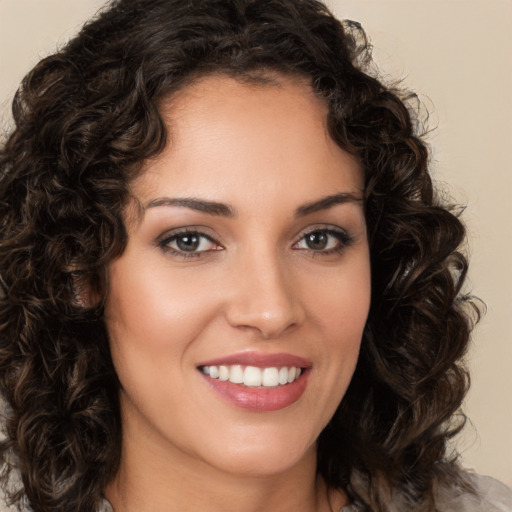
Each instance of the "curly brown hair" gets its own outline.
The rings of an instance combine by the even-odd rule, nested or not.
[[[388,511],[390,496],[399,492],[419,510],[434,510],[436,482],[458,479],[457,461],[447,455],[447,441],[461,429],[465,418],[458,410],[470,382],[462,360],[469,341],[474,303],[460,292],[468,266],[458,249],[465,237],[461,221],[436,197],[428,170],[428,150],[419,133],[420,125],[407,97],[392,86],[386,86],[371,73],[371,48],[359,24],[339,21],[317,0],[115,0],[59,52],[44,59],[25,77],[13,103],[14,129],[0,151],[0,390],[6,402],[4,426],[6,436],[0,447],[4,468],[2,482],[7,487],[13,468],[21,477],[22,487],[10,491],[13,502],[28,502],[35,511],[94,512],[119,464],[121,431],[117,381],[103,318],[103,300],[89,308],[80,298],[84,292],[103,298],[108,288],[107,265],[124,251],[127,240],[124,218],[131,183],[144,161],[164,149],[167,132],[159,110],[160,102],[202,75],[220,72],[241,80],[265,81],[268,71],[306,76],[329,108],[329,132],[338,145],[358,158],[365,172],[366,214],[372,266],[372,302],[357,369],[342,403],[318,440],[318,471],[330,486],[341,488],[365,510]]]

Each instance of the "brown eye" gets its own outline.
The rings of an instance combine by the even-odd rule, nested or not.
[[[177,254],[200,255],[204,253],[221,249],[218,243],[204,233],[189,231],[183,231],[171,235],[160,241],[158,245],[165,251]]]
[[[201,242],[201,238],[196,234],[190,234],[186,233],[188,234],[183,234],[176,237],[175,243],[178,249],[182,251],[196,251],[199,247]]]
[[[297,243],[294,244],[293,248],[296,249],[307,250],[320,253],[327,254],[334,252],[340,252],[352,243],[353,239],[345,230],[329,228],[327,229],[315,229],[304,234]]]
[[[324,250],[328,246],[329,240],[329,235],[324,232],[316,231],[317,232],[308,233],[304,238],[305,242],[309,249],[316,250]]]

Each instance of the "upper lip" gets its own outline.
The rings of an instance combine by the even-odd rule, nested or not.
[[[312,366],[311,362],[302,357],[286,353],[279,353],[267,354],[259,352],[242,352],[244,353],[233,354],[216,358],[199,363],[197,367],[212,366],[227,366],[232,365],[253,366],[262,368],[269,367],[294,367],[307,368]]]

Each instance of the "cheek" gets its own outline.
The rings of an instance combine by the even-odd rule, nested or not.
[[[173,274],[171,279],[167,268],[160,264],[147,265],[146,269],[131,270],[129,258],[112,263],[110,274],[110,290],[105,312],[106,322],[111,342],[112,355],[119,374],[123,374],[123,367],[137,361],[142,375],[142,368],[146,362],[148,375],[154,375],[154,365],[167,367],[171,364],[180,364],[186,355],[188,347],[215,315],[218,308],[214,298],[204,290],[204,284],[179,272]]]
[[[370,307],[371,291],[370,266],[367,251],[361,250],[354,258],[347,262],[346,267],[309,277],[306,285],[309,292],[307,296],[308,310],[312,331],[319,336],[318,350],[322,352],[325,363],[319,370],[324,387],[331,389],[331,393],[325,393],[327,417],[333,413],[341,400],[350,382],[357,363],[362,337]]]
[[[368,255],[364,251],[351,265],[333,272],[329,272],[322,276],[313,276],[308,279],[307,287],[309,291],[307,294],[311,316],[324,332],[332,347],[343,350],[354,345],[359,346],[370,306],[371,292],[370,267]]]

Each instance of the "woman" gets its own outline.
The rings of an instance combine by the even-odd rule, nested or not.
[[[360,27],[337,22],[323,5],[313,0],[231,0],[227,1],[121,0],[92,22],[60,52],[42,61],[25,79],[13,105],[16,126],[1,153],[1,389],[6,401],[3,481],[7,500],[34,511],[303,510],[501,510],[507,497],[499,485],[465,474],[447,453],[447,441],[463,427],[459,407],[468,386],[462,361],[476,307],[460,291],[468,265],[457,249],[465,237],[461,222],[435,199],[427,166],[427,150],[416,134],[416,122],[399,95],[366,73],[370,56]],[[484,487],[494,486],[490,496],[483,496]]]

